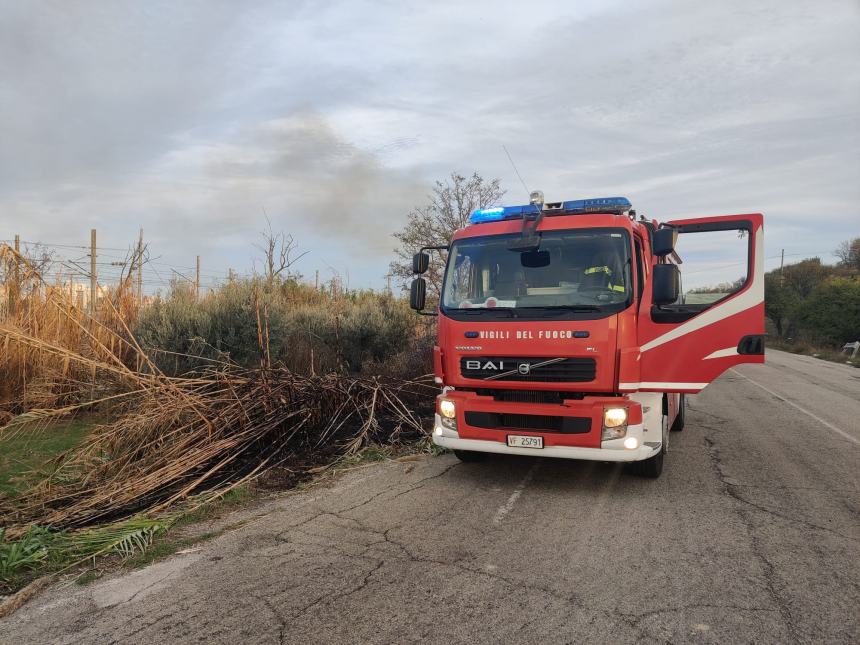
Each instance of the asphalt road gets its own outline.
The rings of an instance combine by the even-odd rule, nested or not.
[[[175,557],[133,574],[50,591],[0,623],[0,641],[10,643],[206,642],[312,643],[687,642],[722,643],[860,642],[860,497],[860,370],[771,351],[766,366],[745,366],[730,372],[689,401],[686,431],[673,435],[666,470],[659,481],[637,479],[616,465],[523,458],[494,458],[483,464],[461,464],[451,455],[409,463],[390,463],[348,473],[334,485],[276,500],[257,519],[203,546],[202,550]]]

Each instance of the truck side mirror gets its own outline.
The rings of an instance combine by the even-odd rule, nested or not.
[[[413,273],[418,274],[424,274],[428,270],[429,266],[430,257],[428,253],[421,251],[423,252],[416,253],[413,257]]]
[[[672,228],[661,228],[654,232],[652,241],[653,247],[653,254],[659,257],[663,257],[672,253],[676,245],[678,233],[676,229]]]
[[[658,264],[653,267],[653,274],[652,303],[658,306],[673,304],[678,298],[680,289],[680,271],[675,264]]]
[[[426,302],[426,282],[424,278],[418,278],[412,281],[410,289],[410,306],[412,309],[420,312],[424,309]]]

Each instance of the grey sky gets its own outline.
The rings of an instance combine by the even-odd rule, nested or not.
[[[255,235],[264,226],[263,209],[310,252],[299,266],[309,276],[317,268],[327,278],[331,267],[349,275],[351,286],[381,286],[390,256],[390,233],[400,226],[409,207],[423,202],[431,182],[453,170],[502,177],[509,203],[523,203],[526,197],[501,147],[505,143],[528,184],[553,200],[616,194],[628,196],[640,212],[657,218],[754,211],[766,213],[767,255],[773,258],[785,247],[788,259],[829,252],[842,240],[860,233],[860,4],[855,0],[824,2],[485,2],[35,2],[0,0],[0,237],[85,245],[94,226],[104,247],[132,244],[140,225],[161,265],[190,266],[199,252],[209,277],[250,269]]]

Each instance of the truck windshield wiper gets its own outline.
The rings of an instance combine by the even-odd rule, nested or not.
[[[489,308],[485,307],[465,308],[449,308],[448,311],[454,311],[460,314],[473,315],[471,316],[481,315],[490,312],[505,312],[509,317],[518,318],[531,313],[539,312],[549,314],[556,314],[560,315],[569,312],[599,312],[603,310],[599,305],[585,304],[575,305],[538,306],[518,307],[514,308],[510,307],[495,307]]]
[[[515,309],[508,307],[494,307],[490,308],[486,307],[471,307],[469,308],[449,308],[448,311],[455,311],[459,314],[475,315],[487,312],[505,312],[511,317],[516,317]]]
[[[598,312],[603,310],[599,305],[585,304],[580,304],[578,305],[564,305],[546,306],[520,307],[519,309],[547,311],[556,311],[561,312],[565,311],[582,312]]]

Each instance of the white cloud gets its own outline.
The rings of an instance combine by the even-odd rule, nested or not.
[[[379,285],[389,260],[390,234],[410,206],[421,202],[432,181],[455,169],[501,177],[513,203],[524,193],[501,147],[505,143],[529,185],[559,199],[605,194],[627,194],[640,211],[659,218],[726,212],[764,211],[769,252],[820,252],[859,232],[860,56],[860,7],[847,0],[808,4],[779,2],[493,3],[257,2],[247,6],[228,2],[25,4],[0,0],[0,114],[5,126],[0,153],[0,228],[57,243],[84,242],[91,226],[116,247],[134,239],[139,224],[165,262],[187,262],[199,251],[215,273],[250,266],[251,243],[262,224],[262,208],[313,252],[302,264],[308,272],[326,262],[351,273],[355,285]]]

